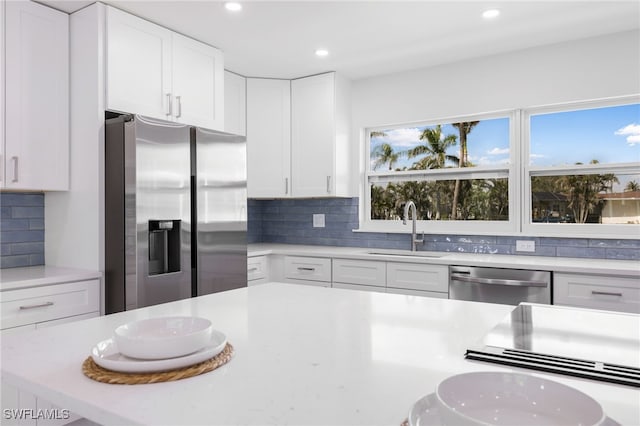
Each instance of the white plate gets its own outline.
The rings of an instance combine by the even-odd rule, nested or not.
[[[209,359],[222,352],[227,342],[226,335],[221,332],[216,330],[212,330],[211,339],[209,345],[200,350],[185,356],[167,359],[151,360],[146,360],[127,357],[121,354],[118,349],[114,339],[108,339],[97,344],[92,350],[91,356],[95,363],[100,366],[107,369],[120,372],[135,373],[142,373],[163,371],[190,366]]]
[[[437,398],[434,392],[418,400],[412,407],[409,413],[408,420],[409,426],[442,426],[442,422],[439,414]],[[600,426],[620,426],[620,424],[614,420],[608,417],[606,417]]]

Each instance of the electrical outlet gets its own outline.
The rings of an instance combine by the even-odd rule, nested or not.
[[[313,214],[313,227],[316,228],[318,227],[323,228],[325,227],[325,215],[323,214]]]
[[[516,251],[523,252],[535,252],[535,241],[527,240],[516,240]]]

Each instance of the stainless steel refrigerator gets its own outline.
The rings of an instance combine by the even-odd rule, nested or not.
[[[246,217],[246,143],[244,137],[136,115],[123,115],[105,120],[105,297],[106,314],[247,286]]]

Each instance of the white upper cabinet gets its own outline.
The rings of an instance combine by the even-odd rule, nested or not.
[[[172,91],[175,101],[173,114],[176,120],[183,123],[205,127],[211,129],[224,130],[224,77],[223,56],[221,51],[205,44],[174,33],[172,38],[173,54]]]
[[[111,7],[107,7],[107,90],[106,107],[110,110],[133,113],[220,130],[224,128],[224,80],[223,55],[218,49],[181,35],[142,19]]]
[[[36,3],[11,1],[3,2],[6,26],[5,41],[4,110],[4,147],[1,164],[2,170],[2,189],[22,190],[69,190],[69,15]]]
[[[247,88],[247,138],[248,160],[248,197],[264,198],[352,196],[349,177],[350,156],[349,137],[350,106],[349,101],[349,83],[332,72],[294,80],[248,79]]]
[[[229,133],[246,136],[246,78],[231,72],[225,70],[224,77],[224,116],[225,122],[224,131]]]
[[[171,53],[172,33],[166,29],[111,7],[107,7],[107,96],[106,101],[107,109],[145,115],[158,118],[170,119],[171,94]]]
[[[349,133],[349,84],[332,72],[324,74],[292,80],[291,85],[292,117],[291,132],[291,169],[292,193],[294,197],[349,196],[349,166],[350,162]]]
[[[247,147],[248,155],[247,170],[248,196],[254,198],[288,197],[291,195],[290,156],[291,143],[290,134],[291,112],[290,87],[290,80],[251,78],[247,80]]]

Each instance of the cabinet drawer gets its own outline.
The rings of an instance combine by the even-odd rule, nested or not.
[[[301,257],[293,256],[286,256],[284,262],[285,278],[318,281],[331,282],[331,259],[327,258]]]
[[[361,285],[385,287],[386,283],[386,262],[359,260],[334,259],[333,264],[332,275],[334,283],[361,284]]]
[[[78,315],[99,311],[99,280],[84,281],[0,292],[0,301],[2,328],[14,327]]]
[[[432,265],[405,263],[399,263],[387,262],[387,288],[396,288],[440,292],[444,292],[448,293],[448,266],[442,265]]]
[[[433,298],[448,299],[448,293],[444,292],[440,292],[426,291],[405,289],[395,288],[387,288],[385,293],[393,294],[397,294],[413,296],[429,297]]]
[[[337,283],[333,283],[332,287],[335,288],[343,289],[356,290],[374,292],[386,292],[384,287],[377,286],[363,285],[357,284]]]
[[[265,256],[258,256],[254,257],[249,257],[247,260],[247,277],[249,281],[254,280],[265,278],[267,277],[267,260]]]
[[[620,277],[589,275],[554,273],[554,304],[635,313],[640,313],[640,279],[629,277]]]

